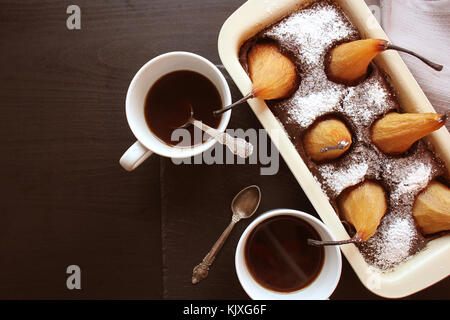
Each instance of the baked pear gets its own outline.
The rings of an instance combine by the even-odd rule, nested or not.
[[[287,97],[295,88],[297,81],[297,72],[294,63],[287,57],[281,53],[277,45],[272,42],[262,42],[254,45],[248,54],[248,60],[249,74],[252,81],[252,92],[254,97],[258,97],[265,100],[281,99]]]
[[[428,135],[434,131],[439,129],[445,124],[447,116],[434,113],[405,113],[401,114],[393,112],[376,121],[372,129],[372,142],[383,152],[392,155],[404,153],[418,140]]]
[[[391,49],[407,53],[418,58],[437,71],[441,71],[443,66],[430,61],[414,52],[407,49],[396,46],[383,39],[367,39],[363,40],[357,40],[341,44],[330,51],[327,62],[326,69],[329,79],[335,82],[348,85],[355,85],[361,81],[366,77],[370,63],[380,53],[386,50]]]
[[[332,245],[340,245],[350,243],[356,243],[366,241],[375,234],[380,223],[387,210],[387,201],[384,189],[380,184],[374,181],[368,180],[357,186],[344,190],[342,194],[338,197],[337,201],[341,216],[347,222],[355,228],[356,233],[351,239],[340,241],[320,241],[311,239],[307,240],[309,244],[317,246]]]
[[[440,182],[432,181],[424,191],[417,196],[413,208],[413,216],[421,232],[426,235],[448,230],[450,230],[450,188]]]
[[[260,98],[266,100],[282,99],[287,97],[293,93],[298,83],[298,76],[295,64],[286,56],[281,52],[276,44],[272,42],[268,42],[264,41],[256,44],[251,48],[247,56],[249,75],[252,81],[252,91],[232,104],[222,109],[213,112],[217,116],[252,98]]]
[[[352,143],[352,136],[350,131],[345,124],[345,123],[338,119],[332,118],[318,121],[306,133],[304,137],[304,146],[307,153],[314,161],[321,162],[333,160],[339,157],[349,149]]]

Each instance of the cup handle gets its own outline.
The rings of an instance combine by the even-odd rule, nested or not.
[[[128,150],[124,153],[119,162],[122,167],[127,171],[131,171],[135,169],[144,161],[153,154],[153,152],[144,147],[138,140],[133,145],[128,148]]]

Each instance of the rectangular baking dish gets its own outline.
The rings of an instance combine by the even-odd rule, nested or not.
[[[367,289],[380,296],[388,298],[398,298],[407,296],[419,291],[447,277],[450,273],[450,235],[430,241],[426,248],[391,271],[381,272],[367,264],[355,245],[342,245],[341,250],[361,281]],[[239,61],[238,53],[241,45],[247,40],[266,27],[278,21],[290,13],[316,1],[306,0],[249,0],[230,16],[223,25],[218,38],[218,48],[221,61],[244,96],[250,92],[252,87],[251,81]],[[328,199],[289,139],[282,126],[262,99],[251,99],[249,104],[282,156],[324,223],[328,226],[336,239],[345,239],[349,237]],[[386,74],[397,95],[402,109],[406,112],[436,112],[397,52],[390,51],[380,54],[374,61]],[[363,0],[336,0],[363,38],[388,38]],[[448,171],[450,167],[450,134],[444,127],[430,135],[427,139],[437,155],[445,162]]]

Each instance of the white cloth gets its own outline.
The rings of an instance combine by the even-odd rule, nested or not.
[[[435,71],[414,57],[401,53],[402,57],[437,112],[443,113],[450,110],[450,0],[381,0],[381,19],[383,28],[392,42],[397,45],[414,51],[437,63],[444,65],[444,69],[440,72]]]

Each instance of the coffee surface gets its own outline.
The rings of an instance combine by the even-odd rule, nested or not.
[[[214,84],[206,77],[196,72],[187,70],[181,70],[166,74],[156,81],[147,94],[144,111],[147,124],[149,128],[160,140],[169,145],[179,145],[178,141],[172,140],[172,135],[175,130],[187,122],[190,116],[190,110],[192,109],[194,118],[214,128],[218,128],[221,118],[215,117],[213,111],[222,108],[222,103],[221,96]],[[191,133],[191,140],[187,145],[185,140],[182,146],[194,145],[193,125],[187,125],[186,128]]]
[[[307,286],[315,280],[322,268],[324,260],[324,251],[323,247],[316,247],[307,244],[307,238],[320,239],[320,237],[313,227],[301,219],[288,215],[284,215],[271,218],[264,221],[253,230],[249,236],[245,248],[245,260],[248,268],[252,276],[259,284],[268,289],[279,292],[291,292],[299,290]]]

